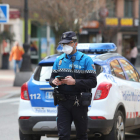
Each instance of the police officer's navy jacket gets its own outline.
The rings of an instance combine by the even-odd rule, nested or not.
[[[65,53],[58,57],[54,63],[52,72],[50,80],[50,85],[54,87],[56,86],[51,82],[55,79],[56,76],[64,76],[64,77],[68,76],[72,76],[76,81],[75,85],[67,85],[65,84],[58,86],[58,91],[59,89],[60,93],[67,94],[79,94],[79,93],[88,91],[92,88],[96,87],[97,82],[96,79],[96,73],[95,69],[94,64],[91,58],[85,54],[84,54],[81,52],[77,51],[75,54],[71,55],[66,55]],[[75,61],[73,62],[74,66],[74,72],[73,74],[72,65],[72,56],[75,56]],[[74,74],[75,72],[75,76]]]

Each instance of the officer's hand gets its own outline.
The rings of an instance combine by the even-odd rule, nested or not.
[[[72,76],[68,76],[66,77],[64,78],[66,79],[62,79],[62,83],[64,84],[71,85],[75,85],[75,78],[74,80]]]
[[[57,86],[62,85],[62,82],[58,80],[60,79],[56,78],[52,81],[53,84]]]

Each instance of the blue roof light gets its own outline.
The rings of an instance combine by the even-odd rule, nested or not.
[[[58,53],[59,52],[62,52],[62,48],[63,49],[61,45],[59,44],[57,48]]]
[[[115,44],[113,43],[78,43],[77,48],[78,51],[85,52],[96,52],[94,53],[99,52],[108,52],[115,51],[117,48]],[[57,51],[62,52],[62,47],[60,44],[57,49]]]

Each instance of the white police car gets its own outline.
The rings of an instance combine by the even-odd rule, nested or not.
[[[78,44],[77,50],[86,52],[93,60],[96,68],[97,78],[97,87],[92,90],[92,99],[90,107],[89,105],[88,118],[88,134],[92,136],[103,136],[105,140],[125,140],[125,132],[132,132],[137,133],[140,128],[140,77],[138,72],[134,66],[126,59],[120,55],[116,53],[109,53],[110,51],[114,51],[117,47],[112,43],[101,43],[91,44],[85,43],[87,44]],[[19,126],[20,140],[24,140],[25,138],[29,140],[40,140],[40,137],[44,135],[51,136],[57,135],[57,124],[56,122],[57,108],[54,104],[52,95],[53,89],[46,80],[47,78],[49,82],[53,64],[55,60],[59,55],[56,55],[51,56],[47,57],[40,62],[35,72],[31,77],[30,80],[21,87],[21,96],[19,108]],[[72,126],[72,134],[75,133],[75,128],[73,123]],[[62,50],[59,47],[58,50]]]

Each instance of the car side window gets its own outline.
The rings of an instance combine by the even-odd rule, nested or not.
[[[137,71],[135,71],[138,79],[138,82],[140,82],[140,76]]]
[[[113,60],[112,62],[111,60],[110,66],[112,75],[116,76],[117,77],[122,79],[126,79],[123,71],[118,61],[119,60]]]
[[[36,70],[34,74],[34,80],[44,82],[46,82],[46,80],[49,81],[50,77],[51,77],[52,69],[53,66],[41,66],[39,65]]]
[[[96,70],[96,76],[97,76],[103,71],[103,67],[99,65],[95,64],[94,63]]]
[[[113,76],[116,76],[114,70],[110,64],[111,70],[111,72]]]
[[[136,72],[133,67],[133,66],[129,64],[126,60],[121,59],[120,61],[122,64],[127,75],[128,75],[128,79],[131,81],[133,81],[138,82],[138,78],[136,74]]]

